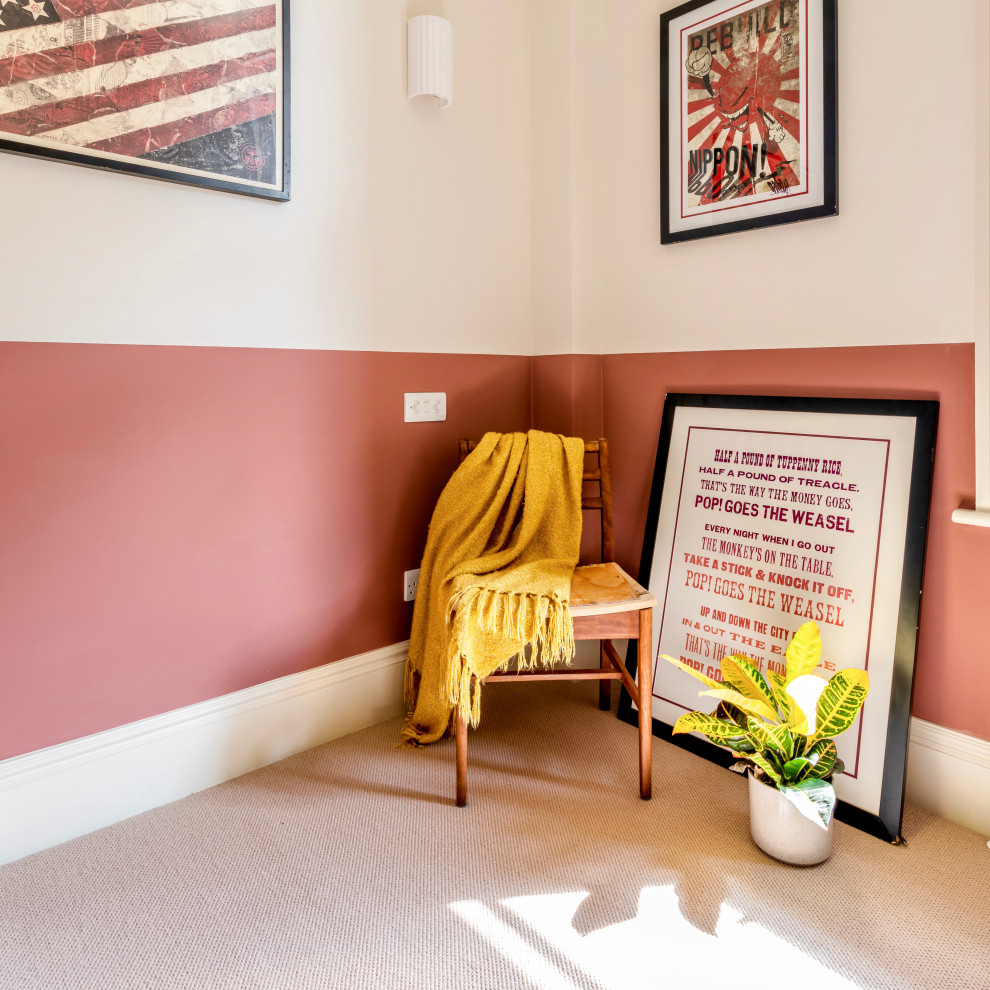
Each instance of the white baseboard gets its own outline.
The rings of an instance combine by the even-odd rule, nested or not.
[[[907,766],[906,797],[907,801],[984,835],[990,836],[990,741],[986,741],[916,718],[912,717]]]
[[[402,714],[402,674],[409,643],[400,643],[165,714],[0,762],[0,863],[8,862],[220,783],[335,738]],[[911,721],[906,800],[980,833],[990,836],[990,743],[916,718]],[[596,666],[597,653],[579,652],[578,666]]]
[[[403,713],[402,682],[408,643],[400,643],[134,723],[0,762],[0,863],[8,862],[202,790],[364,727]]]

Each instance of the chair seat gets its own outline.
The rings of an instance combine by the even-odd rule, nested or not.
[[[570,590],[570,611],[573,618],[638,610],[656,605],[655,597],[627,574],[614,562],[577,567],[575,571]]]

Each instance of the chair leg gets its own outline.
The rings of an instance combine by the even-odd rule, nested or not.
[[[637,664],[639,728],[640,790],[642,800],[650,800],[652,789],[652,609],[642,609],[639,614],[639,638],[637,642]]]
[[[599,681],[599,708],[603,711],[609,711],[611,708],[611,681],[603,679]],[[605,650],[605,645],[604,641],[600,641],[600,668],[603,672],[611,670],[611,663]]]
[[[465,807],[467,802],[467,743],[468,723],[455,711],[456,774],[456,807]]]

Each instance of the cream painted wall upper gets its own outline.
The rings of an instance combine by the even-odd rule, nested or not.
[[[973,341],[981,288],[971,252],[978,235],[974,196],[990,179],[977,147],[979,71],[968,58],[947,58],[932,40],[929,0],[839,0],[840,215],[834,218],[662,247],[659,242],[659,13],[677,0],[501,0],[339,0],[292,4],[293,200],[284,205],[0,154],[7,240],[23,263],[5,282],[0,338],[16,340],[499,353],[576,353]],[[405,22],[424,11],[450,17],[455,35],[455,103],[446,111],[405,96]],[[939,10],[956,25],[974,25],[987,0],[947,0]]]
[[[573,255],[574,174],[576,166],[573,145],[573,0],[534,0],[532,7],[532,34],[540,43],[532,46],[533,189],[540,192],[533,199],[533,353],[543,354],[571,353],[574,316]]]
[[[969,58],[949,58],[931,23],[931,0],[839,0],[839,217],[665,246],[659,240],[659,15],[679,0],[572,0],[572,86],[550,81],[563,112],[572,112],[573,196],[573,329],[570,348],[581,353],[953,342],[974,340],[976,286],[973,259],[975,190],[989,179],[985,160],[976,165],[974,126],[977,86],[986,84]],[[940,19],[959,29],[961,53],[971,52],[970,33],[982,0],[947,0],[938,7]],[[555,177],[538,174],[533,199],[541,201]],[[536,328],[536,352],[553,353],[558,339],[544,340]],[[534,63],[544,45],[559,43],[533,31]],[[534,114],[548,114],[545,95],[535,94]]]
[[[0,155],[0,184],[5,189],[3,225],[7,262],[3,291],[2,339],[14,340],[528,354],[531,336],[531,236],[530,4],[526,1],[410,0],[308,0],[292,4],[292,201],[284,205],[10,155]],[[455,46],[454,102],[442,113],[430,98],[406,99],[406,19],[426,12],[442,14],[453,22]]]

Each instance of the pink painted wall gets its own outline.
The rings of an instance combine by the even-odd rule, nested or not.
[[[417,566],[432,504],[456,462],[456,438],[529,427],[611,439],[617,510],[617,552],[624,567],[637,570],[663,399],[669,390],[937,398],[942,402],[915,699],[915,715],[990,739],[990,674],[973,643],[975,621],[990,600],[990,533],[950,523],[949,512],[973,491],[973,345],[948,345],[545,357],[4,343],[0,351],[0,759],[47,746],[406,639],[412,607],[400,601],[401,571]],[[402,424],[401,392],[440,389],[448,393],[448,421],[438,424]]]
[[[532,426],[536,429],[589,439],[601,437],[604,430],[602,380],[602,357],[598,355],[579,355],[561,354],[534,358],[532,368]],[[601,558],[601,536],[598,513],[585,514],[585,527],[582,537],[581,562],[598,562]],[[594,483],[589,483],[588,493],[597,494]]]
[[[412,608],[401,601],[401,571],[418,566],[431,506],[456,463],[456,438],[492,430],[526,429],[530,420],[531,365],[529,357],[252,349],[1,343],[0,359],[0,760],[406,639]],[[449,417],[445,423],[403,424],[402,392],[447,391]]]
[[[561,354],[533,358],[532,385],[533,428],[591,439],[601,436],[604,422],[602,383],[602,370],[603,358],[599,355],[575,355]]]
[[[973,344],[632,354],[603,356],[604,433],[611,441],[616,512],[617,558],[636,574],[640,557],[663,402],[667,392],[709,392],[938,399],[941,403],[913,709],[920,718],[990,740],[990,668],[986,663],[978,626],[990,600],[990,531],[952,524],[949,514],[972,494],[974,473]]]

